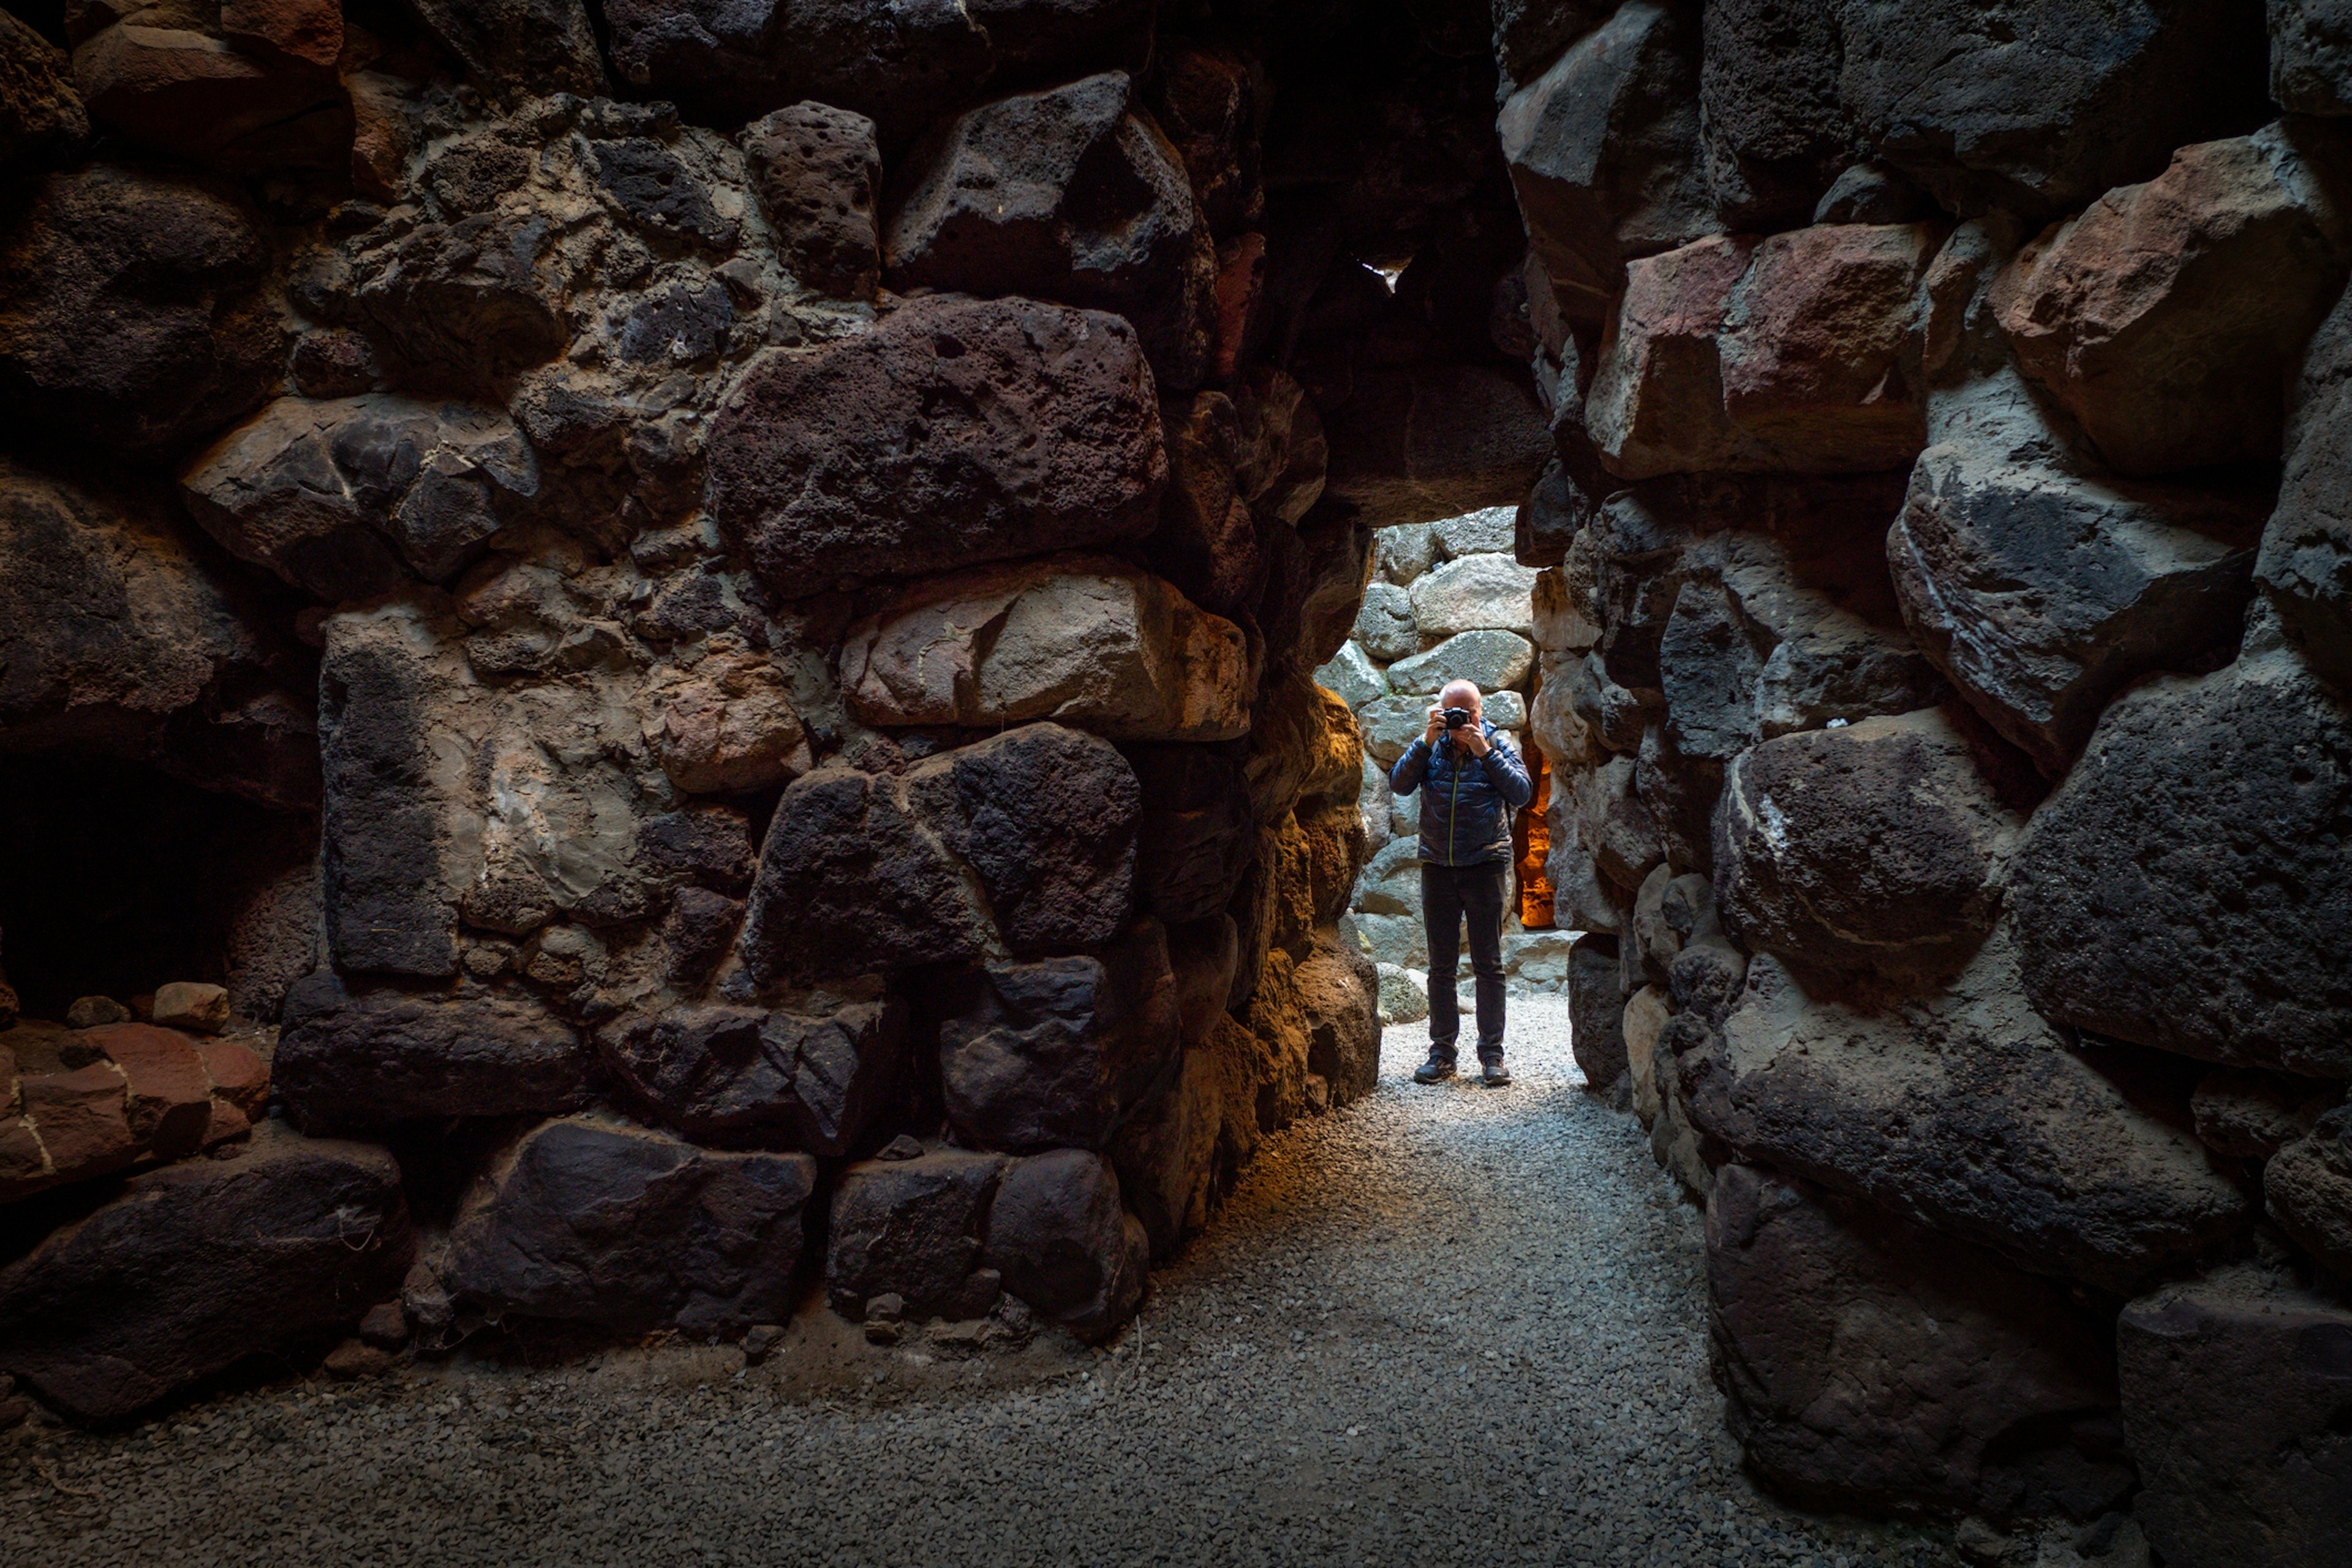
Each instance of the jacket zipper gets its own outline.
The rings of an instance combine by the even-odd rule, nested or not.
[[[1460,758],[1458,753],[1453,765],[1454,773],[1449,806],[1447,850],[1446,865],[1450,866],[1455,863],[1456,818],[1458,814],[1459,787],[1461,780]]]

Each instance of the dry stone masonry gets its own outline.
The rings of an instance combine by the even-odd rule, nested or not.
[[[1381,1024],[1424,1005],[1410,830],[1381,780],[1444,678],[1469,677],[1548,776],[1534,844],[1554,923],[1511,935],[1519,981],[1566,989],[1582,1070],[1704,1210],[1717,1385],[1753,1474],[1800,1504],[1951,1521],[1983,1562],[2025,1562],[2008,1531],[2066,1521],[2083,1562],[2341,1568],[2352,1545],[2352,14],[2337,0],[9,0],[0,37],[0,1413],[113,1422],[229,1375],[496,1342],[760,1334],[813,1300],[882,1341],[941,1317],[969,1343],[1114,1338],[1270,1132],[1373,1091]]]

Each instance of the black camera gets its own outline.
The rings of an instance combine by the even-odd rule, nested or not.
[[[1449,707],[1443,710],[1441,716],[1445,729],[1450,731],[1468,727],[1474,722],[1473,716],[1468,709],[1457,707]]]

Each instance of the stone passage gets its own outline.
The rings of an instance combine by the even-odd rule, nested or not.
[[[1945,1531],[1885,1531],[1790,1512],[1745,1481],[1707,1385],[1702,1225],[1649,1160],[1634,1126],[1587,1096],[1568,1052],[1566,1003],[1546,997],[1519,1004],[1513,1094],[1412,1086],[1412,1027],[1391,1030],[1383,1081],[1366,1100],[1271,1137],[1213,1231],[1162,1273],[1137,1326],[1110,1353],[978,1354],[949,1335],[913,1331],[890,1349],[856,1340],[829,1364],[830,1399],[810,1401],[797,1338],[745,1372],[738,1351],[621,1351],[557,1368],[424,1365],[371,1384],[267,1391],[199,1406],[126,1436],[71,1436],[43,1451],[60,1481],[100,1495],[61,1493],[24,1458],[0,1458],[0,1552],[58,1566],[213,1552],[295,1565],[425,1554],[456,1563],[559,1563],[649,1553],[689,1564],[753,1561],[1046,1564],[1146,1561],[1249,1564],[1503,1563],[1959,1568]],[[2069,1531],[2049,1541],[2048,1568],[2118,1568],[2147,1559],[2131,1525],[2085,1560]]]

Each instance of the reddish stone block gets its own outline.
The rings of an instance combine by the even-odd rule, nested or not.
[[[120,1169],[138,1156],[140,1142],[127,1120],[125,1075],[112,1064],[100,1062],[70,1071],[30,1076],[20,1081],[19,1091],[26,1120],[32,1124],[49,1157],[52,1180],[75,1180]]]
[[[212,1081],[194,1040],[176,1031],[146,1025],[126,1024],[84,1031],[84,1039],[101,1049],[120,1069],[127,1087],[126,1120],[132,1133],[159,1160],[181,1159],[202,1147],[212,1119]]]

